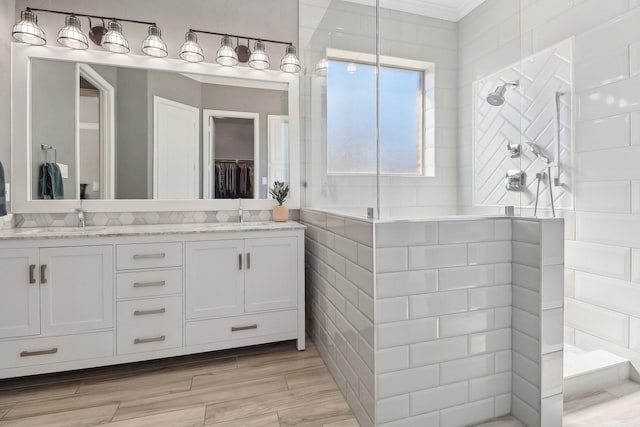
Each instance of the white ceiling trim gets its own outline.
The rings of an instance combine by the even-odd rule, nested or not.
[[[482,4],[486,0],[380,0],[380,6],[383,8],[430,17],[456,22],[461,19],[474,9]],[[346,0],[352,2],[372,6],[376,4],[375,0]]]

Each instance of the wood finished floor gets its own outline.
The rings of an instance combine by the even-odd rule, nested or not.
[[[308,340],[306,352],[297,352],[294,342],[289,342],[147,362],[64,373],[5,380],[0,380],[0,427],[81,427],[98,425],[116,427],[204,427],[264,427],[291,426],[358,427],[357,422],[312,343]],[[640,383],[627,382],[618,386],[565,402],[564,427],[602,426],[640,427]],[[485,427],[522,427],[521,423],[510,416],[481,425]]]
[[[156,427],[160,426],[181,427],[209,426],[214,427],[260,427],[297,426],[358,427],[357,422],[312,343],[308,342],[306,351],[298,352],[293,342],[282,343],[140,363],[16,379],[0,380],[0,427],[14,426],[19,427],[81,427],[98,425],[114,427]]]

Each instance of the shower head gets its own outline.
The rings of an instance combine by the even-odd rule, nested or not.
[[[501,85],[496,88],[495,91],[489,94],[486,99],[489,104],[493,106],[501,106],[506,101],[504,96],[506,91],[508,87],[519,87],[519,81],[514,81],[512,82],[508,82]]]

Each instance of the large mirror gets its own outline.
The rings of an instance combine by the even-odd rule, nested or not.
[[[299,204],[295,177],[299,176],[297,161],[291,161],[298,153],[297,81],[283,73],[228,69],[211,64],[188,64],[175,60],[151,61],[142,57],[121,59],[101,52],[86,52],[84,60],[76,60],[77,53],[50,47],[34,48],[28,52],[21,46],[14,45],[14,72],[24,69],[28,73],[15,80],[14,124],[14,158],[18,167],[14,172],[16,188],[15,206],[22,211],[63,211],[73,202],[81,201],[108,211],[122,209],[185,209],[181,201],[189,201],[191,209],[229,208],[229,204],[214,204],[225,199],[269,199],[268,189],[275,180],[289,182],[292,188],[292,208]],[[19,115],[21,108],[26,108],[27,121]],[[198,200],[208,203],[198,206],[191,202]],[[152,204],[132,202],[145,200]]]

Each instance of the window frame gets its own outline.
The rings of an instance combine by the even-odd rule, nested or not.
[[[422,83],[422,120],[421,133],[422,137],[421,148],[421,171],[416,173],[380,173],[380,176],[389,177],[414,178],[432,178],[436,176],[435,169],[435,137],[436,131],[435,118],[436,114],[435,101],[435,82],[436,68],[436,63],[381,55],[379,58],[380,66],[387,68],[394,68],[404,70],[420,72]],[[376,66],[376,55],[366,53],[327,48],[326,53],[327,60]],[[323,165],[327,176],[367,177],[376,176],[376,173],[360,172],[328,172],[328,145],[325,139],[324,150],[325,160]]]

